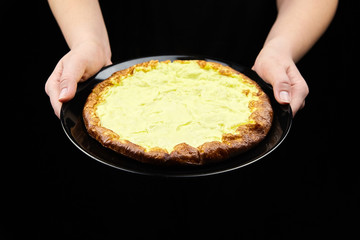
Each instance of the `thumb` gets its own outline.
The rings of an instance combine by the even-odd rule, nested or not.
[[[85,71],[85,65],[80,62],[76,57],[73,57],[69,55],[64,59],[63,64],[63,70],[59,81],[59,85],[60,93],[58,99],[60,102],[64,102],[68,101],[74,97],[76,92],[77,86],[77,84],[81,79]]]
[[[256,67],[253,67],[253,68],[263,80],[271,84],[272,85],[275,98],[280,104],[286,104],[290,103],[291,99],[291,81],[287,73],[287,68],[279,64],[271,63],[270,64],[264,65],[260,68]]]
[[[274,94],[277,101],[281,104],[287,104],[291,102],[291,85],[290,80],[287,75],[285,75],[281,77],[279,76],[278,78],[274,80],[273,87]]]

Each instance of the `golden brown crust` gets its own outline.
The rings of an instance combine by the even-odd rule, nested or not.
[[[208,62],[200,60],[196,60],[200,67],[217,69],[220,74],[229,76],[235,74],[241,75],[244,80],[256,86],[258,90],[257,94],[259,101],[250,101],[249,108],[255,109],[249,117],[254,123],[239,126],[235,134],[224,133],[221,141],[207,142],[196,148],[184,143],[177,144],[170,154],[164,149],[158,147],[149,149],[143,147],[126,140],[120,138],[119,135],[109,129],[101,126],[99,118],[96,113],[96,105],[102,101],[101,96],[101,92],[114,85],[120,82],[127,76],[132,74],[135,68],[141,68],[145,71],[149,71],[159,63],[156,59],[148,62],[138,64],[124,70],[116,72],[106,80],[98,84],[93,90],[86,101],[83,112],[83,117],[85,125],[89,134],[104,146],[124,155],[142,162],[147,163],[173,165],[173,164],[192,165],[201,165],[209,163],[221,161],[248,150],[256,145],[264,139],[271,127],[273,116],[272,108],[268,97],[256,83],[246,76],[229,67],[213,62]],[[177,62],[185,62],[187,61],[178,60]]]

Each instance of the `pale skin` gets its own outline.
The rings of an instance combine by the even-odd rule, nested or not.
[[[296,66],[296,62],[304,56],[324,32],[333,18],[338,4],[338,0],[277,0],[278,15],[252,68],[263,79],[272,85],[276,100],[281,104],[290,104],[294,115],[305,105],[305,99],[309,92],[307,84]],[[111,51],[106,28],[99,5],[97,0],[48,0],[51,9],[62,31],[70,50],[65,56],[61,58],[46,83],[45,90],[49,97],[56,116],[59,117],[62,103],[71,100],[75,95],[78,82],[85,81],[105,66],[111,64]]]

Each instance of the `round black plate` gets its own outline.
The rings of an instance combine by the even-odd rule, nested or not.
[[[78,85],[77,94],[71,101],[63,104],[60,118],[62,126],[66,134],[73,144],[87,155],[96,160],[113,167],[129,172],[146,175],[173,177],[188,177],[203,176],[217,174],[237,169],[252,163],[264,157],[270,153],[281,144],[287,135],[290,129],[292,121],[292,113],[289,105],[280,105],[275,100],[271,86],[266,83],[254,72],[248,68],[225,60],[213,59],[204,57],[181,55],[170,55],[166,56],[155,56],[135,59],[115,64],[104,68],[97,74],[87,81]],[[216,62],[229,66],[246,75],[258,83],[267,94],[270,97],[274,112],[274,118],[272,127],[267,137],[259,144],[254,148],[247,152],[222,162],[203,166],[178,166],[174,167],[164,166],[159,166],[142,163],[126,157],[102,146],[101,144],[88,135],[82,117],[82,111],[86,100],[95,85],[109,77],[112,73],[129,67],[135,64],[155,59],[160,61],[169,60],[175,60],[198,59]]]

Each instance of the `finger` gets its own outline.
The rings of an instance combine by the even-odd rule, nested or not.
[[[108,66],[112,64],[112,61],[109,59],[108,59],[105,64],[105,66]]]
[[[59,92],[59,80],[61,76],[62,70],[62,63],[60,60],[59,62],[48,79],[45,85],[45,91],[49,97],[50,98],[50,102],[54,110],[55,114],[59,117],[60,115],[60,111],[62,104],[62,103],[58,101]]]
[[[59,100],[58,102],[59,90],[58,92],[59,87],[57,83],[55,82],[50,82],[46,85],[48,85],[49,89],[54,89],[47,91],[50,93],[48,93],[52,107],[56,116],[60,117],[60,112],[62,105],[62,104]]]
[[[305,105],[305,99],[309,93],[309,89],[305,80],[297,68],[294,63],[288,70],[288,75],[291,81],[292,85],[291,94],[292,92],[292,100],[290,104],[293,111],[294,116],[298,110],[302,109]]]
[[[58,96],[58,100],[62,102],[68,101],[74,97],[76,92],[77,84],[82,78],[84,74],[85,70],[85,66],[82,62],[82,61],[73,56],[69,56],[63,63],[63,68],[61,76],[59,82],[59,87],[60,91]]]
[[[305,99],[307,96],[309,92],[309,90],[305,80],[302,82],[298,82],[293,85],[292,92],[293,97],[291,102],[290,104],[293,111],[293,115],[294,115],[298,112],[297,111],[305,107]]]

